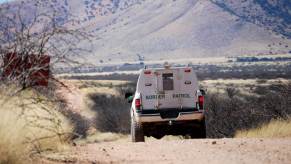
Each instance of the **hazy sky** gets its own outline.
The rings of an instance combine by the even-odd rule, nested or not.
[[[0,3],[6,2],[11,0],[0,0]]]

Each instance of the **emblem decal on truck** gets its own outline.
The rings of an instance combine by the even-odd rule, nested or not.
[[[149,99],[165,99],[165,95],[146,95],[146,99],[148,100]]]
[[[173,98],[190,98],[190,95],[188,94],[173,94]]]
[[[165,95],[163,94],[159,94],[161,95],[146,95],[146,99],[148,100],[155,99],[165,99]],[[190,98],[192,97],[188,94],[174,94],[173,93],[172,98]]]

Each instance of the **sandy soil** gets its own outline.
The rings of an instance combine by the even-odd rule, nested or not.
[[[150,141],[143,143],[134,143],[122,141],[110,142],[80,145],[75,147],[69,151],[62,154],[55,155],[63,158],[55,158],[53,163],[65,162],[80,163],[158,163],[174,163],[172,164],[181,163],[198,163],[231,164],[236,163],[269,164],[273,163],[280,164],[291,164],[291,139],[206,139],[202,140],[171,140],[173,141],[159,140]]]

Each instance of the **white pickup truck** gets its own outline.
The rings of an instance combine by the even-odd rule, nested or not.
[[[206,133],[204,111],[204,91],[199,89],[196,75],[191,67],[176,67],[172,68],[168,65],[163,68],[145,69],[140,70],[140,74],[138,79],[136,91],[134,95],[128,93],[124,96],[127,98],[131,97],[132,99],[128,101],[133,103],[130,111],[131,115],[131,134],[133,142],[144,142],[144,136],[152,136],[159,139],[166,135],[187,135],[193,138],[206,138]]]

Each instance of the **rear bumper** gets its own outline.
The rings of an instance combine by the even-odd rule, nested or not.
[[[146,110],[135,113],[135,120],[140,123],[153,122],[180,121],[201,120],[205,119],[204,118],[204,111],[202,110],[200,111],[196,109],[174,109],[164,110],[160,109],[162,110]]]

